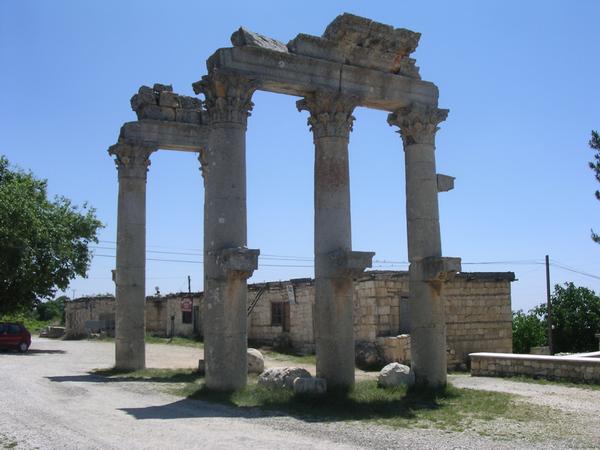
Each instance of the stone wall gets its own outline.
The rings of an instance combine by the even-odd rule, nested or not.
[[[181,302],[182,298],[191,296],[193,300],[193,307],[201,305],[202,293],[179,293],[158,297],[147,297],[145,311],[146,331],[157,336],[170,336],[172,331],[171,316],[173,320],[173,328],[175,336],[185,336],[190,337],[194,335],[194,313],[192,307],[192,323],[183,323],[183,315],[181,311]],[[71,339],[84,337],[88,334],[85,328],[86,321],[110,320],[114,322],[115,308],[115,299],[111,296],[103,296],[99,297],[85,297],[66,302],[65,307],[65,319],[66,337]],[[201,322],[201,316],[197,315],[196,319]],[[201,327],[197,326],[198,330],[201,334]]]
[[[446,309],[448,354],[449,366],[455,367],[467,363],[469,352],[512,352],[512,322],[510,284],[514,279],[513,273],[462,273],[446,285],[447,298]],[[408,362],[410,353],[410,338],[397,336],[410,333],[408,302],[408,273],[395,271],[369,271],[354,283],[354,322],[355,340],[376,343],[388,361]],[[259,297],[248,321],[248,336],[252,345],[272,345],[277,341],[288,341],[294,351],[301,353],[313,353],[315,348],[313,334],[314,280],[305,278],[281,282],[248,284],[248,307]],[[171,317],[174,318],[175,335],[185,336],[202,335],[201,316],[197,315],[196,334],[193,323],[183,323],[180,303],[186,292],[158,297],[148,297],[146,301],[146,331],[166,337],[171,334]],[[85,320],[102,320],[100,314],[114,315],[114,299],[110,297],[94,297],[67,302],[66,309],[67,335],[80,336],[85,334]],[[274,303],[287,315],[284,322],[275,324],[273,319]],[[192,293],[193,303],[200,313],[201,293]]]
[[[514,274],[498,273],[460,273],[446,288],[447,299],[446,306],[447,340],[449,348],[449,363],[459,364],[467,362],[469,353],[476,352],[512,352],[512,321],[511,298],[511,283],[514,279]]]
[[[445,286],[447,294],[446,312],[447,326],[448,360],[450,367],[457,367],[468,362],[468,353],[481,351],[512,352],[512,321],[510,284],[514,279],[514,273],[461,273]],[[395,271],[370,271],[355,282],[354,324],[355,340],[377,343],[381,351],[388,357],[406,358],[410,353],[410,338],[397,339],[397,335],[410,334],[408,302],[408,273]],[[249,285],[249,305],[260,291],[265,289],[251,315],[248,332],[249,339],[259,344],[272,344],[275,339],[286,336],[296,351],[303,353],[314,351],[312,310],[314,303],[313,281],[308,278],[286,282]],[[293,286],[294,298],[289,307],[290,321],[290,332],[285,332],[282,325],[272,325],[271,303],[289,302],[286,285]]]
[[[96,297],[83,298],[71,301],[65,302],[65,338],[70,339],[80,338],[88,335],[85,326],[85,322],[91,320],[97,321],[100,320],[110,320],[114,321],[115,307],[114,297],[108,296],[100,296]]]
[[[386,362],[398,362],[402,364],[410,364],[411,358],[411,350],[410,335],[406,334],[402,334],[402,335],[386,337],[378,337],[376,340],[376,345],[381,355]]]
[[[600,383],[600,358],[568,356],[553,356],[493,353],[470,353],[471,363],[471,375],[476,376],[497,376],[501,377],[512,376],[523,376],[553,380],[563,380],[577,382]]]
[[[297,279],[286,282],[280,282],[253,284],[248,286],[248,302],[250,307],[260,293],[259,298],[248,321],[248,337],[251,342],[264,345],[272,345],[275,339],[279,339],[283,336],[290,341],[295,351],[302,353],[314,353],[313,325],[314,283],[312,279]],[[289,304],[289,331],[284,331],[284,324],[278,325],[273,325],[272,308],[273,303]]]

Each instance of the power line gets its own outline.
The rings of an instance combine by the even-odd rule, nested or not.
[[[504,261],[492,261],[462,262],[463,265],[543,265],[546,263],[535,260],[506,260]],[[270,254],[260,255],[261,260],[284,261],[313,262],[313,258],[305,257],[299,257]],[[408,261],[373,260],[374,268],[388,269],[393,267],[410,265]],[[574,273],[594,279],[600,280],[600,276],[592,274],[552,261],[549,265]],[[149,261],[198,264],[203,264],[202,260],[155,258],[145,258]],[[264,264],[260,263],[258,267],[279,267],[302,268],[313,268],[315,264]],[[146,250],[148,253],[196,256],[201,254]],[[99,254],[93,256],[115,258],[115,255]],[[97,249],[112,250],[116,250],[112,248],[98,246]],[[162,277],[166,279],[170,277]],[[155,279],[160,279],[156,276]]]
[[[555,263],[551,263],[551,265],[570,272],[589,277],[595,279],[600,280],[600,276],[595,275],[574,269]]]

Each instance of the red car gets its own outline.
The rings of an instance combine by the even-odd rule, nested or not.
[[[0,348],[7,349],[15,349],[24,354],[28,349],[31,343],[31,335],[27,329],[23,325],[15,323],[8,323],[4,322],[0,324]]]

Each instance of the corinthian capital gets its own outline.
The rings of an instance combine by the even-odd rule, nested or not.
[[[346,96],[336,93],[315,92],[296,102],[299,111],[305,110],[311,113],[307,122],[316,139],[323,137],[337,137],[348,138],[355,118],[352,114],[353,110],[359,104],[358,99],[350,96]]]
[[[156,149],[152,147],[135,146],[123,144],[117,144],[110,147],[108,151],[108,154],[115,157],[115,163],[120,177],[137,178],[145,178],[150,164],[150,156]]]
[[[201,80],[192,85],[196,94],[203,93],[205,97],[204,105],[208,113],[210,124],[227,122],[243,124],[245,126],[253,106],[251,99],[252,95],[256,89],[256,82],[240,75],[230,74],[214,71],[212,74],[203,76]]]
[[[389,114],[387,123],[391,126],[398,126],[405,146],[413,144],[434,144],[436,131],[440,128],[437,125],[446,119],[449,110],[414,103],[407,107],[402,108],[393,113]]]

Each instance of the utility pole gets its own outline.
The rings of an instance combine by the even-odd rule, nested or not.
[[[191,276],[189,275],[187,276],[188,282],[188,293],[191,293]]]
[[[548,344],[550,355],[554,354],[553,336],[552,315],[552,309],[550,287],[550,271],[549,256],[547,255],[545,256],[546,276],[547,300],[547,312],[548,334]]]

